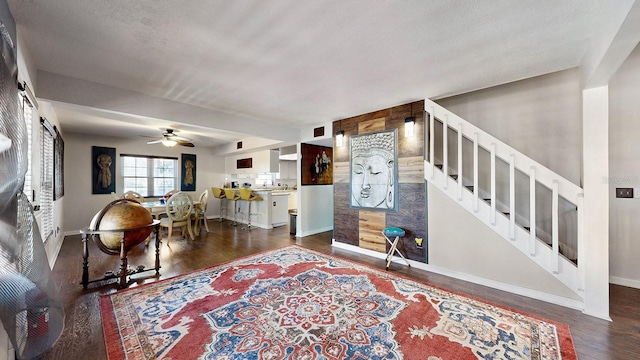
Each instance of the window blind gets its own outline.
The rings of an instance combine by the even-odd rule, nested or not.
[[[23,94],[21,97],[21,102],[23,115],[25,123],[27,136],[27,171],[25,175],[25,179],[23,192],[27,197],[32,204],[35,200],[32,181],[32,165],[33,161],[32,152],[32,136],[33,120],[32,115],[33,111],[33,107],[27,96]]]
[[[54,223],[53,214],[53,146],[54,134],[52,126],[45,118],[41,118],[41,138],[42,164],[41,179],[40,202],[42,216],[41,221],[41,232],[43,243],[53,234],[53,225]]]

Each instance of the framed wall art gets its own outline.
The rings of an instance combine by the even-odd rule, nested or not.
[[[116,186],[115,176],[116,162],[116,148],[92,146],[92,194],[110,194],[111,192],[115,192]]]
[[[397,129],[359,135],[350,137],[350,208],[366,210],[398,211],[398,187],[397,180],[398,176],[397,161]]]
[[[195,191],[196,187],[196,154],[181,154],[181,191]]]
[[[329,185],[333,184],[333,169],[332,165],[333,157],[333,149],[329,147],[301,143],[301,152],[302,156],[301,161],[301,185]]]

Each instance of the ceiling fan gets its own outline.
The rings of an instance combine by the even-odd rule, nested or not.
[[[147,144],[152,144],[161,143],[167,147],[172,147],[178,145],[189,147],[194,147],[193,140],[183,137],[179,136],[175,134],[173,129],[167,129],[165,133],[162,134],[162,138],[156,140],[148,141]]]

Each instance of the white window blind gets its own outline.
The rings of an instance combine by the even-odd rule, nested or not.
[[[177,162],[178,158],[156,157],[121,154],[123,179],[123,192],[130,191],[134,191],[140,194],[144,197],[160,197],[172,190],[177,189],[178,179]]]
[[[41,118],[41,142],[42,164],[41,179],[40,202],[42,216],[41,221],[41,233],[43,242],[47,240],[53,233],[53,226],[54,222],[53,215],[53,151],[54,130],[45,118]]]
[[[20,99],[22,107],[23,115],[25,123],[28,141],[27,142],[27,162],[28,160],[27,171],[25,177],[24,189],[23,191],[31,203],[35,201],[33,189],[32,178],[32,166],[33,162],[32,151],[32,136],[33,120],[32,116],[33,112],[33,107],[27,96],[23,94]]]

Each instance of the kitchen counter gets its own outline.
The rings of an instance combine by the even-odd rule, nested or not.
[[[262,197],[263,201],[256,201],[252,203],[251,208],[251,224],[253,226],[265,229],[270,229],[274,227],[285,225],[288,220],[289,200],[289,196],[293,193],[297,194],[297,190],[267,189],[269,188],[251,188],[253,193]],[[240,210],[237,216],[237,222],[246,224],[248,220],[246,212],[248,211],[248,201],[238,200],[235,205],[235,208]],[[223,214],[224,218],[232,220],[234,216],[234,206],[231,202],[225,214]],[[238,193],[240,189],[234,188],[233,190]]]

